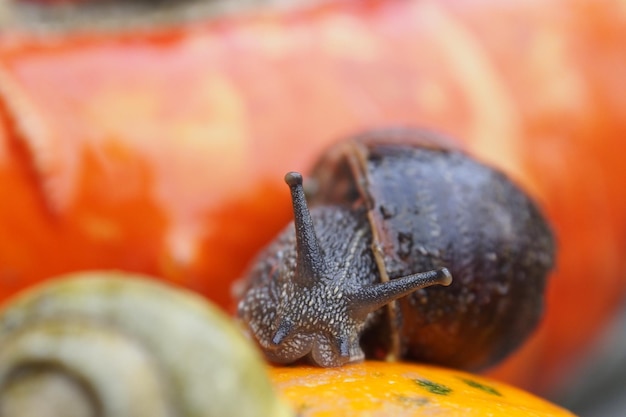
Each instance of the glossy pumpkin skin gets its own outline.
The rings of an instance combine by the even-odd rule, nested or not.
[[[346,3],[287,13],[272,12],[175,28],[119,33],[50,35],[43,38],[14,31],[0,37],[0,187],[5,197],[0,207],[0,293],[3,298],[50,275],[88,268],[118,268],[157,275],[203,293],[224,306],[229,304],[231,282],[243,271],[246,262],[291,216],[282,178],[286,170],[306,170],[323,148],[345,134],[380,125],[424,125],[458,136],[469,151],[509,173],[539,200],[555,228],[560,254],[549,291],[547,317],[531,343],[498,374],[537,389],[548,386],[575,357],[625,292],[626,200],[623,191],[626,112],[622,43],[626,33],[624,6],[583,0],[516,3],[443,1],[380,2]]]

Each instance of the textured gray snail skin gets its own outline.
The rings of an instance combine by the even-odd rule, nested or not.
[[[411,129],[373,132],[339,143],[326,152],[313,170],[311,181],[315,186],[310,199],[310,226],[314,238],[298,239],[309,227],[299,219],[294,201],[295,223],[288,226],[258,257],[246,275],[237,312],[271,362],[288,363],[305,357],[322,366],[336,366],[363,359],[364,355],[378,357],[389,355],[471,370],[479,369],[496,363],[520,345],[536,326],[542,313],[545,282],[553,263],[554,243],[549,226],[531,199],[499,171],[484,165],[430,134]],[[382,297],[374,286],[382,287],[424,271],[421,282],[404,292],[405,297]],[[301,253],[315,252],[319,265],[309,259],[302,268]]]
[[[275,396],[267,377],[261,356],[228,317],[199,296],[137,275],[108,272],[90,272],[63,277],[32,289],[9,301],[0,312],[0,416],[5,417],[149,417],[270,416],[289,416],[293,414]]]

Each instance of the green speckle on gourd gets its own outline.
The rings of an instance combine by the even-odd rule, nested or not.
[[[453,391],[451,388],[445,385],[434,382],[429,380],[423,379],[414,379],[414,382],[420,387],[425,389],[431,393],[439,395],[450,395]]]
[[[490,386],[468,378],[459,377],[460,380],[469,386],[473,388],[475,388],[492,395],[498,396],[502,396],[502,394],[496,389]]]

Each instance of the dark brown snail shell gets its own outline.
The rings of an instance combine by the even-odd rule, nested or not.
[[[336,366],[363,358],[363,352],[371,357],[396,356],[467,369],[477,369],[496,363],[521,344],[537,324],[542,313],[545,283],[554,259],[554,241],[549,227],[533,201],[501,172],[480,163],[437,136],[424,131],[406,129],[371,132],[339,143],[327,151],[316,165],[311,174],[310,217],[306,207],[299,174],[290,173],[286,176],[294,201],[295,225],[289,227],[262,253],[248,274],[238,311],[270,361],[285,363],[307,356],[322,366]]]

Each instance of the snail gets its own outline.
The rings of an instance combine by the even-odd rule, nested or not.
[[[92,416],[137,417],[279,416],[293,415],[274,394],[260,354],[228,317],[199,296],[141,276],[110,272],[92,272],[66,276],[31,289],[9,302],[0,313],[0,415],[4,417]]]
[[[308,182],[311,193],[305,197],[300,173],[288,173],[285,178],[292,196],[294,220],[254,261],[238,287],[238,315],[270,362],[289,363],[304,359],[328,368],[358,361],[365,357],[415,360],[476,371],[497,363],[522,343],[536,326],[542,314],[545,284],[554,262],[555,245],[550,226],[533,200],[501,172],[475,160],[442,136],[415,128],[370,131],[334,145],[317,161]]]

